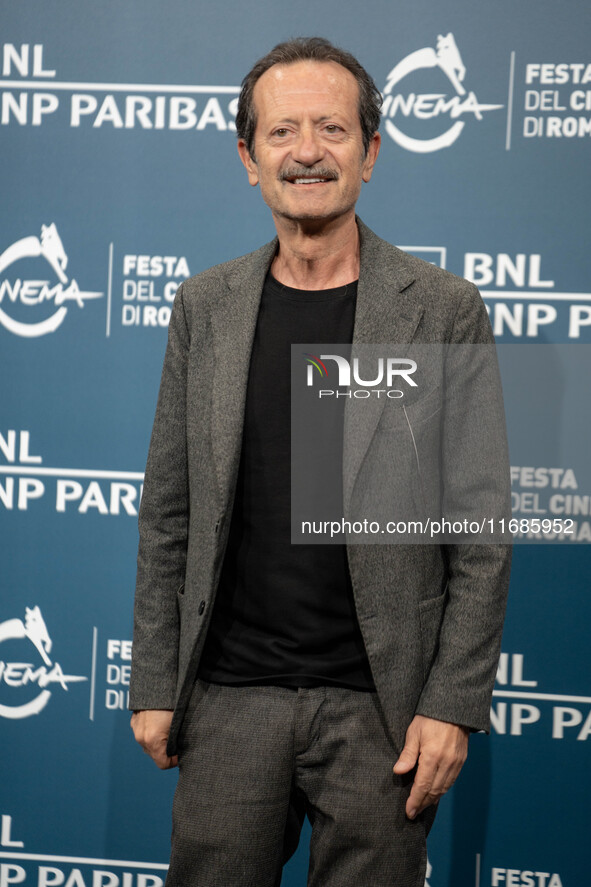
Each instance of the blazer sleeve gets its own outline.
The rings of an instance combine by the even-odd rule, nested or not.
[[[484,543],[446,544],[444,548],[448,575],[446,597],[437,650],[415,713],[489,732],[490,726],[490,705],[499,656],[509,582],[512,550],[506,536]],[[493,337],[485,307],[475,286],[468,285],[454,319],[452,345],[457,344],[465,378],[460,391],[451,394],[451,416],[446,416],[443,447],[444,482],[451,487],[449,500],[444,489],[444,515],[450,499],[456,517],[469,516],[475,499],[482,492],[488,513],[482,517],[508,520],[511,515],[509,460],[499,375]]]
[[[177,684],[179,631],[177,594],[182,592],[186,567],[189,505],[186,429],[186,404],[187,364],[190,339],[185,312],[183,284],[176,294],[169,325],[168,340],[146,468],[143,492],[139,515],[139,543],[134,615],[134,625],[129,708],[134,709],[174,709]]]

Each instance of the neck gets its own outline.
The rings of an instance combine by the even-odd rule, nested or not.
[[[299,289],[317,290],[339,287],[359,278],[359,235],[353,211],[344,218],[340,217],[330,222],[313,220],[299,221],[274,217],[279,240],[279,249],[271,267],[272,274],[280,283]]]

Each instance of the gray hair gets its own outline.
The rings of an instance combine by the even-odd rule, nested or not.
[[[261,76],[274,65],[287,65],[302,61],[336,62],[350,72],[356,79],[359,89],[359,116],[365,153],[367,154],[371,138],[379,128],[382,97],[372,78],[352,54],[331,44],[328,40],[318,37],[300,37],[278,44],[264,57],[258,60],[242,82],[236,118],[236,127],[239,138],[243,139],[250,155],[254,159],[254,141],[256,126],[256,113],[253,100],[254,87]]]

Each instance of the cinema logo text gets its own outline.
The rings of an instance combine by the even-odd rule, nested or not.
[[[45,707],[51,697],[49,686],[58,684],[67,692],[69,683],[86,681],[87,677],[65,674],[59,662],[52,660],[49,655],[52,649],[52,642],[39,607],[25,608],[25,619],[12,618],[0,623],[0,643],[12,640],[26,640],[34,647],[42,660],[42,665],[26,661],[15,661],[11,662],[0,660],[0,683],[14,689],[36,687],[40,690],[34,697],[24,703],[12,705],[0,704],[0,717],[11,719],[23,719],[40,713]]]
[[[426,47],[413,52],[397,63],[387,76],[382,113],[385,118],[385,128],[390,137],[401,147],[409,151],[419,153],[429,153],[451,146],[459,137],[465,125],[465,120],[458,119],[470,114],[474,120],[482,121],[484,112],[504,108],[499,104],[481,104],[473,91],[468,92],[463,85],[466,70],[452,32],[444,36],[438,35],[436,48]],[[424,69],[439,69],[448,80],[455,94],[450,97],[447,93],[436,92],[424,93],[410,92],[406,94],[400,91],[399,84],[406,77]],[[402,130],[394,121],[400,117],[426,121],[441,117],[450,120],[450,126],[437,135],[416,137]]]
[[[109,710],[118,710],[127,711],[129,704],[129,688],[131,673],[132,641],[128,639],[109,639],[107,641],[107,656],[108,662],[106,670],[106,679],[107,687],[105,695],[105,708]]]
[[[591,134],[591,63],[541,63],[537,62],[525,64],[525,83],[524,110],[528,113],[523,119],[523,137],[528,138],[589,138]]]
[[[511,466],[511,500],[513,517],[525,519],[524,524],[519,519],[519,527],[525,527],[514,534],[514,539],[525,540],[562,541],[591,543],[591,494],[580,492],[574,469],[561,467]],[[551,520],[554,529],[548,533],[536,529],[536,522],[539,526],[543,520]],[[569,530],[565,529],[565,517],[570,519]],[[557,524],[553,519],[558,518]]]
[[[524,870],[509,868],[494,867],[491,871],[491,887],[563,887],[563,883],[559,874],[555,873],[532,870]]]
[[[124,254],[122,266],[122,297],[121,326],[128,329],[134,327],[163,328],[168,327],[175,295],[182,281],[190,276],[189,264],[185,256],[134,254]]]
[[[62,324],[72,303],[83,309],[85,301],[103,297],[103,292],[82,291],[75,278],[69,279],[65,270],[68,264],[68,258],[55,224],[42,225],[40,237],[30,236],[19,239],[0,254],[0,324],[17,336],[29,338],[38,337],[55,332]],[[3,275],[9,268],[13,270],[23,260],[41,258],[45,261],[57,279],[34,279],[18,276],[9,277]],[[52,313],[39,320],[39,315],[45,313],[49,304]],[[30,313],[37,318],[29,320]]]
[[[393,388],[394,382],[398,381],[412,387],[417,387],[417,383],[410,377],[417,371],[417,364],[414,360],[403,358],[378,358],[376,368],[371,372],[375,373],[375,378],[366,379],[362,378],[358,357],[350,361],[342,355],[334,354],[324,354],[316,355],[306,352],[307,373],[306,382],[307,387],[313,387],[318,373],[322,381],[326,380],[330,382],[335,373],[334,367],[330,365],[331,373],[325,362],[335,362],[337,371],[336,385],[343,390],[323,388],[318,390],[318,397],[342,397],[364,399],[383,396],[393,399],[404,398],[404,391],[398,388]],[[362,388],[351,388],[352,380]],[[383,383],[386,387],[378,388]]]

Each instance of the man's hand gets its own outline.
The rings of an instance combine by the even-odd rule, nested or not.
[[[405,745],[393,769],[395,774],[400,775],[408,773],[419,761],[413,784],[406,806],[406,814],[412,820],[428,806],[437,802],[444,793],[448,791],[455,781],[467,756],[469,728],[437,720],[416,714],[407,730]]]
[[[173,712],[168,710],[142,710],[134,713],[131,718],[131,726],[136,740],[154,761],[160,769],[168,769],[178,766],[178,756],[171,757],[166,754],[166,747],[170,730]]]

